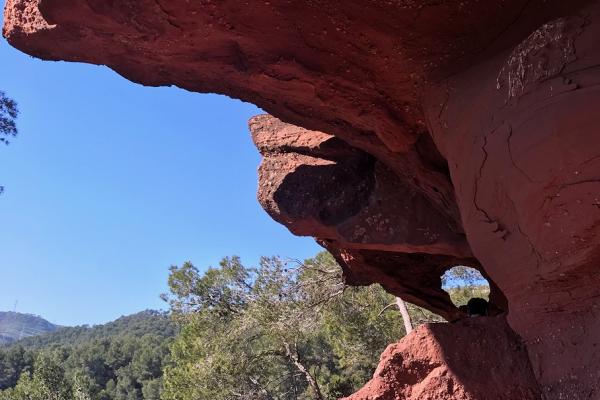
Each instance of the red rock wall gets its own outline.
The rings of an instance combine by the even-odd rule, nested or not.
[[[453,320],[461,316],[440,287],[439,274],[458,263],[478,267],[491,281],[493,302],[498,309],[508,311],[508,324],[525,343],[535,378],[547,399],[600,399],[600,353],[596,342],[600,334],[598,256],[600,210],[598,117],[600,69],[600,2],[579,0],[451,0],[442,2],[408,1],[267,1],[263,2],[159,0],[7,0],[3,33],[12,45],[40,58],[105,64],[127,78],[145,85],[175,85],[192,91],[221,93],[257,104],[276,117],[260,116],[249,123],[264,160],[260,170],[259,200],[272,217],[297,234],[314,236],[339,259],[351,284],[381,283],[391,292]]]
[[[444,104],[428,110],[437,117],[431,128],[434,140],[448,161],[455,187],[464,227],[473,253],[509,300],[509,323],[526,343],[535,372],[548,398],[600,399],[600,354],[596,349],[600,331],[599,308],[600,280],[598,276],[600,257],[598,250],[600,223],[600,142],[597,111],[600,105],[600,7],[596,2],[583,13],[555,19],[539,27],[516,46],[447,80],[446,89],[434,88],[428,95],[430,104]]]
[[[523,344],[506,323],[503,317],[494,318],[475,318],[465,319],[453,324],[427,324],[421,326],[397,343],[390,345],[383,353],[378,367],[371,381],[355,394],[342,400],[422,400],[426,399],[447,400],[463,399],[468,400],[539,400],[542,395],[536,382]]]
[[[444,214],[435,209],[421,192],[406,184],[389,167],[366,152],[350,146],[332,135],[308,130],[284,123],[268,114],[252,118],[250,125],[254,140],[263,157],[259,172],[258,201],[275,220],[287,226],[294,234],[313,236],[337,258],[344,269],[347,283],[364,285],[379,282],[392,292],[415,304],[425,307],[451,320],[461,316],[446,292],[441,289],[441,276],[449,266],[461,264],[479,266],[465,240],[464,235],[453,230]]]

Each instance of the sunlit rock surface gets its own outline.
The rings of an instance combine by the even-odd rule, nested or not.
[[[423,325],[397,343],[390,345],[383,353],[378,367],[371,381],[358,392],[344,400],[422,400],[427,399],[452,400],[457,399],[480,400],[537,400],[541,398],[541,393],[528,360],[527,353],[522,343],[506,323],[503,317],[465,319],[453,324],[429,324]]]
[[[480,268],[492,285],[492,302],[508,313],[507,322],[525,346],[535,381],[547,399],[600,399],[599,299],[600,161],[599,108],[600,91],[600,7],[598,1],[527,0],[369,1],[302,1],[68,0],[7,0],[4,33],[12,45],[42,59],[76,61],[107,65],[128,79],[146,85],[176,85],[191,91],[221,93],[257,104],[272,116],[259,116],[249,123],[264,160],[260,170],[259,199],[271,216],[297,234],[315,236],[341,263],[351,284],[382,283],[388,290],[453,320],[458,312],[440,288],[439,274],[459,262]],[[502,354],[508,359],[521,357],[516,351]]]

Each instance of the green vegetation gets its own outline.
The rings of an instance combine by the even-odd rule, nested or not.
[[[442,277],[442,286],[450,295],[453,302],[456,306],[466,305],[469,299],[479,297],[488,300],[490,291],[488,283],[478,270],[463,266],[456,266],[447,271]]]
[[[340,268],[328,253],[320,253],[317,257],[302,264],[286,263],[278,258],[263,258],[257,269],[245,267],[237,257],[223,259],[219,268],[211,269],[202,274],[189,262],[178,268],[172,268],[169,282],[172,293],[169,299],[174,316],[183,325],[182,332],[172,347],[173,364],[166,367],[164,400],[229,399],[331,399],[351,394],[370,378],[381,354],[387,345],[400,339],[405,334],[400,314],[395,307],[388,307],[396,301],[378,285],[360,288],[345,287]],[[414,322],[439,321],[438,317],[424,310],[410,307]]]
[[[62,328],[52,333],[22,340],[0,350],[0,390],[0,400],[143,400],[159,400],[162,383],[162,371],[169,359],[169,346],[177,331],[167,314],[150,311],[146,311],[130,316],[121,318],[109,324],[91,327]]]
[[[18,108],[16,102],[10,98],[6,96],[4,92],[0,91],[0,143],[9,144],[9,138],[14,137],[17,135],[16,119],[18,115]]]
[[[0,90],[0,143],[9,144],[11,138],[15,137],[18,132],[16,121],[19,112],[16,102],[10,98],[6,96],[4,92]],[[3,193],[4,187],[0,186],[0,193]]]
[[[5,345],[24,338],[43,334],[54,331],[59,328],[59,327],[49,322],[38,316],[13,312],[0,312],[0,345]]]
[[[377,285],[355,288],[345,286],[339,265],[324,251],[306,262],[288,262],[276,257],[262,258],[257,268],[245,267],[238,257],[224,258],[218,268],[211,268],[202,273],[190,263],[171,268],[169,283],[171,293],[163,296],[171,308],[171,315],[148,311],[95,327],[62,328],[48,334],[27,338],[0,349],[0,400],[274,400],[334,399],[351,394],[369,380],[385,347],[405,335],[405,328],[394,297]],[[464,304],[472,297],[486,297],[488,290],[479,272],[460,266],[449,271],[442,279],[455,304]],[[414,325],[442,321],[438,316],[409,304],[408,312]]]

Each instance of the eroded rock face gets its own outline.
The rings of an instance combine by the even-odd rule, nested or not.
[[[379,282],[396,295],[437,312],[452,320],[459,314],[440,288],[439,274],[458,263],[476,266],[490,279],[495,306],[508,312],[508,324],[525,343],[536,381],[547,399],[600,399],[599,305],[600,150],[598,105],[600,101],[600,5],[598,1],[527,0],[399,1],[297,1],[271,0],[266,2],[159,0],[7,0],[3,33],[14,46],[40,58],[105,64],[127,78],[146,85],[175,85],[193,91],[222,93],[257,104],[276,117],[260,116],[251,121],[251,131],[264,160],[260,170],[259,199],[271,216],[297,234],[314,236],[338,258],[351,284]]]
[[[423,325],[397,343],[389,346],[383,353],[378,367],[371,381],[358,392],[344,400],[421,400],[425,399],[448,400],[462,399],[469,400],[537,400],[541,398],[541,393],[528,360],[527,352],[519,339],[509,327],[503,317],[466,319],[454,324],[429,324]]]
[[[595,1],[585,12],[552,20],[534,30],[515,47],[446,81],[448,88],[441,93],[435,87],[430,98],[436,104],[445,99],[443,106],[429,112],[439,117],[431,127],[434,139],[448,160],[455,187],[464,227],[474,254],[509,300],[509,323],[526,342],[534,369],[548,398],[600,398],[600,373],[597,369],[600,359],[596,345],[600,332],[599,308],[600,304],[599,254],[600,210],[597,205],[600,192],[600,146],[597,111],[600,99],[600,6]]]
[[[295,234],[315,236],[339,261],[344,268],[346,279],[350,284],[361,285],[381,283],[391,292],[409,301],[423,306],[451,320],[461,317],[446,292],[441,289],[441,276],[449,266],[464,264],[478,266],[463,235],[453,230],[445,215],[435,209],[421,192],[408,185],[383,163],[364,151],[352,147],[332,135],[308,130],[284,123],[268,114],[252,118],[249,124],[255,144],[264,157],[259,170],[259,202],[275,220],[285,225]]]

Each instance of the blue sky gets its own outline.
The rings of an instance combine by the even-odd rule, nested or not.
[[[42,62],[15,50],[2,39],[0,43],[0,88],[17,101],[21,112],[18,122],[20,134],[8,147],[0,146],[0,184],[6,187],[0,198],[0,310],[10,310],[18,299],[17,310],[41,315],[54,323],[69,325],[106,322],[119,316],[150,308],[165,307],[158,297],[165,290],[169,266],[189,260],[201,269],[216,264],[222,256],[237,254],[248,264],[254,264],[261,255],[278,255],[299,258],[309,257],[321,249],[310,239],[294,237],[283,227],[271,220],[256,202],[258,154],[251,141],[246,120],[262,111],[252,105],[222,96],[191,93],[175,88],[147,88],[131,83],[105,67],[59,62]]]

